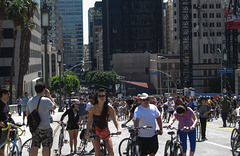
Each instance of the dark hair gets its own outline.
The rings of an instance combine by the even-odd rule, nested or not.
[[[177,115],[178,114],[182,114],[186,112],[187,110],[187,106],[184,104],[180,104],[182,105],[178,105],[176,108]]]
[[[94,95],[90,94],[92,95],[89,95],[88,99],[93,99],[94,97]]]
[[[5,94],[9,93],[9,90],[5,88],[2,88],[0,91],[0,97],[1,99],[3,92]]]
[[[108,110],[108,99],[107,95],[105,96],[106,100],[104,104],[103,110],[102,111],[101,116],[107,116]],[[99,88],[94,97],[94,101],[93,105],[99,104],[98,103],[98,94],[101,92],[105,92],[106,95],[106,90],[104,88],[100,88],[100,90]]]
[[[28,94],[28,92],[25,92],[24,95]]]
[[[35,91],[38,93],[42,93],[45,88],[45,84],[42,82],[38,82],[35,86]]]

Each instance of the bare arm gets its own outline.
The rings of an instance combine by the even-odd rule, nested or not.
[[[159,118],[156,118],[157,123],[159,127],[159,130],[158,132],[161,136],[163,134],[162,121],[161,116],[157,117]]]
[[[169,125],[166,127],[171,127],[174,122],[175,122],[176,118],[174,115],[171,120]]]
[[[111,105],[108,105],[109,109],[110,115],[113,121],[115,126],[117,129],[118,136],[120,134],[121,134],[120,128],[118,123],[114,109]]]
[[[47,97],[51,100],[54,105],[55,106],[51,109],[54,110],[56,109],[56,104],[54,100],[52,98],[50,92],[46,87],[45,90],[46,93],[45,93]]]
[[[198,122],[198,120],[195,114],[194,114],[191,116],[194,121],[193,125],[189,128],[192,130],[196,127],[196,125]]]
[[[88,139],[89,139],[90,127],[92,122],[93,116],[93,112],[94,108],[92,106],[89,111],[87,125],[86,133],[85,138]]]

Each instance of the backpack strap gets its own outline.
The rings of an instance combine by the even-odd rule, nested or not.
[[[39,106],[39,105],[41,101],[42,95],[39,99],[37,107],[36,111],[37,110],[38,112]]]

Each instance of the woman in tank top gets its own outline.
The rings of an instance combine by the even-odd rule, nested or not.
[[[104,137],[108,136],[110,133],[108,126],[108,117],[110,116],[113,120],[114,124],[117,129],[117,134],[120,135],[121,133],[119,125],[117,121],[116,115],[114,109],[110,104],[109,106],[107,99],[108,99],[106,95],[106,90],[101,88],[97,91],[95,96],[94,99],[94,103],[92,107],[90,108],[88,117],[87,128],[85,138],[87,139],[91,138],[89,137],[90,127],[90,126],[93,121],[93,125],[95,132],[95,134],[101,138]],[[108,151],[108,155],[110,156],[113,156],[114,154],[113,150],[113,146],[111,137],[109,137],[105,139],[105,141],[106,147]],[[93,144],[95,151],[95,156],[100,156],[100,139],[97,139],[97,138],[93,140]]]

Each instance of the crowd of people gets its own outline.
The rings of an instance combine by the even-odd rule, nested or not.
[[[92,143],[94,148],[93,150],[96,156],[100,155],[100,138],[104,138],[109,156],[114,156],[112,139],[109,135],[110,131],[108,127],[108,122],[111,118],[116,128],[117,135],[121,134],[119,123],[120,120],[124,126],[130,122],[136,127],[147,125],[153,127],[150,129],[141,129],[134,132],[139,134],[138,135],[139,142],[141,146],[141,151],[142,155],[155,155],[158,150],[158,135],[163,135],[163,122],[162,118],[164,113],[168,115],[166,122],[168,128],[172,126],[175,121],[178,121],[178,128],[189,127],[189,129],[181,131],[179,135],[182,143],[184,155],[186,155],[187,147],[187,136],[189,137],[190,145],[190,151],[189,155],[193,156],[196,148],[196,126],[199,120],[201,124],[202,141],[207,140],[206,133],[206,126],[211,115],[215,115],[217,111],[221,112],[223,127],[227,126],[226,120],[228,115],[231,110],[236,110],[235,112],[239,113],[238,99],[234,97],[232,98],[226,96],[210,97],[207,96],[197,97],[178,96],[174,97],[152,97],[145,93],[139,94],[134,97],[121,98],[109,97],[105,89],[100,88],[92,95],[82,96],[71,99],[65,100],[66,110],[62,115],[60,121],[63,122],[65,117],[68,116],[66,131],[67,129],[70,139],[69,144],[71,153],[76,153],[79,129],[80,126],[86,127],[84,138],[89,139],[92,132],[99,137],[93,139]],[[54,111],[56,108],[56,104],[51,95],[49,90],[45,87],[44,83],[36,83],[35,90],[37,95],[29,99],[27,91],[22,99],[20,96],[16,101],[18,105],[18,113],[20,116],[23,111],[23,124],[25,124],[25,116],[28,116],[36,107],[40,98],[39,113],[41,120],[40,124],[35,132],[32,133],[32,142],[31,155],[37,155],[40,145],[44,146],[42,156],[48,156],[53,143],[52,129],[50,125],[50,116],[49,111]],[[3,88],[0,92],[0,127],[4,127],[7,125],[4,123],[12,117],[6,102],[10,95],[9,91]],[[0,149],[0,155],[2,155],[2,149]],[[0,128],[0,138],[2,133]],[[220,107],[222,111],[218,111]]]

